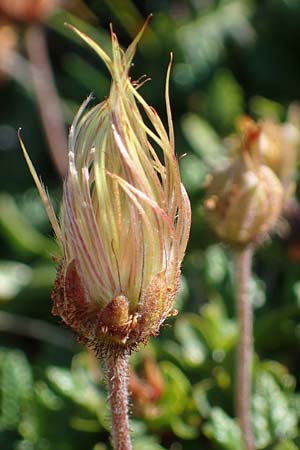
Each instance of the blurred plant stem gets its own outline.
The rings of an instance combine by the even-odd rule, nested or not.
[[[234,260],[236,300],[236,304],[239,329],[239,339],[237,355],[236,372],[236,413],[241,428],[244,445],[246,450],[253,450],[254,446],[251,422],[251,390],[253,341],[252,334],[252,307],[251,307],[249,287],[251,276],[251,268],[253,252],[253,247],[249,245],[241,249],[235,251]]]
[[[132,449],[129,430],[128,409],[128,356],[122,355],[122,354],[111,356],[107,359],[106,368],[107,366],[107,381],[111,414],[112,438],[113,446],[114,450],[130,450]]]
[[[30,77],[28,70],[28,63],[26,59],[16,51],[10,49],[0,56],[0,67],[1,71],[21,85],[26,92],[27,92],[30,97],[32,96],[32,89]]]
[[[50,344],[70,350],[74,350],[74,340],[71,334],[67,330],[62,330],[58,327],[50,324],[44,321],[2,311],[0,313],[0,332],[12,333],[40,340]]]
[[[25,44],[30,63],[33,87],[35,92],[46,137],[48,142],[51,155],[56,168],[61,177],[65,176],[67,169],[67,138],[59,99],[54,81],[47,48],[44,32],[41,26],[37,25],[32,25],[27,28],[25,35]]]

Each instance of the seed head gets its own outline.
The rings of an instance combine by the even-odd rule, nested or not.
[[[205,203],[205,211],[207,220],[220,239],[235,246],[243,246],[261,241],[274,226],[281,212],[283,203],[283,189],[280,181],[271,168],[261,162],[261,158],[257,151],[258,141],[260,137],[260,128],[253,121],[246,121],[244,125],[243,134],[240,139],[239,152],[227,167],[215,171],[210,178],[207,188]]]
[[[52,296],[53,302],[53,314],[61,316],[64,322],[76,331],[81,341],[92,347],[103,357],[115,352],[129,352],[141,342],[146,342],[149,336],[157,334],[162,323],[172,313],[175,294],[178,288],[181,261],[184,255],[190,228],[190,207],[188,198],[180,179],[178,164],[174,151],[174,140],[168,90],[170,64],[167,72],[166,91],[166,105],[169,129],[168,133],[156,112],[138,92],[139,82],[132,82],[128,74],[138,41],[144,28],[125,52],[121,49],[115,34],[111,31],[112,57],[108,56],[96,43],[76,29],[73,30],[96,51],[106,65],[113,80],[108,99],[86,111],[87,101],[81,107],[71,127],[69,139],[69,170],[64,185],[60,226],[46,200],[50,218],[63,251]],[[42,187],[38,185],[41,193],[45,197]]]

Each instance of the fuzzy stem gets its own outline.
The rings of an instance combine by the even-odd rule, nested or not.
[[[236,413],[241,428],[244,445],[246,450],[254,450],[253,436],[251,424],[251,383],[253,339],[252,336],[252,311],[249,293],[249,286],[251,274],[251,267],[253,251],[252,247],[249,246],[235,252],[235,262],[236,304],[239,329],[239,338],[236,368]]]
[[[108,358],[106,365],[107,367],[107,380],[111,413],[112,437],[114,450],[132,450],[132,447],[130,438],[128,414],[128,356],[119,355]]]

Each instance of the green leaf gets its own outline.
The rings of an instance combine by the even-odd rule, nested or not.
[[[249,22],[248,18],[251,13],[249,2],[241,2],[237,0],[220,1],[205,14],[196,16],[195,20],[190,20],[176,30],[178,44],[181,48],[185,57],[187,63],[192,67],[195,74],[199,78],[206,76],[211,69],[216,65],[221,62],[225,52],[225,39],[229,35],[238,41],[240,46],[242,43],[249,44],[254,38],[254,31]]]
[[[208,169],[210,167],[215,165],[217,160],[220,164],[223,156],[223,161],[225,160],[223,143],[217,134],[209,124],[209,123],[195,114],[189,113],[182,118],[182,129],[185,137],[191,146],[192,148],[206,165]]]
[[[189,193],[194,193],[202,189],[205,180],[208,174],[207,168],[200,159],[196,156],[192,154],[188,154],[183,158],[181,159],[180,164],[181,173],[183,182]]]
[[[207,418],[209,417],[211,413],[212,407],[209,402],[207,394],[211,389],[214,385],[212,379],[205,379],[193,386],[193,397],[197,408],[203,418]]]
[[[57,244],[37,231],[26,219],[21,213],[11,195],[2,193],[0,196],[0,228],[4,236],[13,248],[25,255],[40,255],[48,257],[52,254],[56,254],[58,250]]]
[[[199,329],[208,347],[213,354],[217,352],[217,358],[218,362],[222,361],[220,357],[223,353],[223,358],[225,357],[225,353],[232,349],[236,342],[237,336],[237,325],[234,320],[228,318],[225,309],[223,302],[219,299],[215,299],[201,308],[200,314]]]
[[[0,263],[0,301],[7,301],[13,299],[23,288],[31,283],[32,279],[32,269],[27,265],[23,264],[19,262],[11,261],[5,261],[1,260]]]
[[[175,435],[181,438],[182,439],[187,440],[196,439],[199,434],[199,423],[193,425],[185,422],[184,420],[179,417],[175,417],[171,422],[171,427]]]
[[[243,450],[243,448],[240,429],[235,420],[231,418],[220,408],[213,408],[211,413],[211,417],[210,422],[203,427],[204,432],[208,438],[213,440],[219,444],[220,448],[227,450]]]
[[[35,444],[27,440],[21,440],[23,441],[18,441],[14,447],[14,450],[36,450]],[[48,450],[48,448],[46,447],[42,448],[41,446],[38,450]]]
[[[284,109],[282,105],[279,103],[261,96],[256,96],[251,98],[250,103],[250,111],[260,119],[269,119],[271,118],[277,121],[283,116]]]
[[[49,380],[58,391],[65,396],[77,400],[78,395],[77,393],[75,384],[72,376],[69,370],[63,368],[51,366],[47,368],[46,374]]]
[[[72,371],[59,367],[52,366],[47,368],[46,372],[48,379],[54,388],[58,391],[61,396],[69,399],[82,408],[93,417],[97,417],[100,423],[104,428],[108,429],[109,427],[107,403],[105,394],[95,387],[91,379],[88,369],[80,364],[77,358],[77,366],[73,367]],[[80,356],[80,354],[73,357],[75,358]]]
[[[287,393],[290,392],[294,392],[295,387],[296,385],[296,381],[295,377],[290,374],[287,367],[277,361],[269,360],[265,360],[260,363],[260,368],[265,371],[271,374],[279,385],[282,390]]]
[[[33,388],[33,382],[31,368],[23,352],[17,350],[2,352],[0,368],[0,393],[1,397],[0,422],[0,429],[8,429],[10,430],[18,427],[26,404],[32,396]]]
[[[199,324],[200,318],[195,314],[184,314],[179,317],[176,321],[175,326],[175,335],[182,347],[182,356],[187,364],[192,367],[197,367],[201,365],[205,360],[207,352],[205,346],[201,340],[201,336],[199,332]]]
[[[272,450],[298,450],[298,446],[295,445],[293,441],[289,440],[285,440],[272,447]]]
[[[232,74],[229,70],[221,70],[216,73],[209,87],[208,94],[208,114],[215,124],[219,126],[223,132],[227,132],[231,130],[237,117],[244,112],[244,101],[242,89]]]
[[[93,448],[93,450],[107,450],[107,446],[105,444],[101,443],[97,443]]]
[[[101,431],[101,427],[98,420],[88,419],[76,416],[72,416],[70,420],[70,424],[73,429],[83,432],[94,433]]]
[[[266,300],[265,283],[260,279],[254,275],[253,275],[250,281],[250,287],[249,285],[251,303],[254,308],[258,308],[263,306],[265,304]]]
[[[35,391],[37,399],[40,401],[43,406],[50,410],[55,411],[61,410],[64,404],[61,398],[53,392],[46,383],[42,381],[38,381],[35,385]]]
[[[264,371],[258,373],[255,385],[255,391],[252,402],[253,404],[253,426],[256,444],[259,448],[270,444],[278,439],[289,438],[296,436],[297,432],[297,415],[295,410],[291,409],[290,401],[287,395],[279,386],[272,375]]]
[[[101,407],[102,399],[98,391],[89,379],[88,374],[85,380],[76,376],[71,372],[69,370],[57,367],[49,367],[47,370],[47,375],[52,384],[59,390],[61,394],[73,400],[74,402],[92,412],[98,411],[96,410]]]
[[[213,285],[213,286],[217,285],[223,281],[225,277],[228,272],[228,267],[229,263],[228,258],[223,248],[220,245],[216,244],[208,247],[205,252],[203,266],[204,264],[204,269],[205,277],[209,283]]]
[[[168,361],[162,361],[159,365],[164,381],[164,391],[162,396],[157,403],[153,412],[147,414],[146,419],[154,426],[159,428],[168,425],[170,426],[175,417],[179,416],[184,412],[188,402],[189,402],[191,386],[188,380],[180,369],[172,363]]]
[[[165,450],[164,447],[160,446],[155,440],[155,438],[144,436],[140,437],[133,438],[132,442],[133,446],[133,450]]]

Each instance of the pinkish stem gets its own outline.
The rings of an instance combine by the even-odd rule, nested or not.
[[[249,292],[249,285],[251,277],[251,267],[253,251],[252,247],[249,246],[235,252],[235,258],[236,296],[237,313],[239,328],[239,339],[237,357],[236,380],[236,413],[241,428],[244,445],[246,450],[254,450],[253,434],[251,424],[251,384],[252,362],[253,343],[252,332],[252,311]]]
[[[108,358],[106,365],[107,369],[107,380],[111,413],[112,439],[114,450],[132,450],[132,447],[130,438],[128,414],[128,356],[123,355],[119,355]]]
[[[55,85],[51,68],[44,32],[41,26],[37,25],[31,25],[27,30],[25,36],[25,43],[28,56],[31,63],[30,67],[32,72],[32,81],[38,104],[45,133],[48,143],[52,159],[59,174],[63,177],[67,171],[67,137],[59,99]]]

